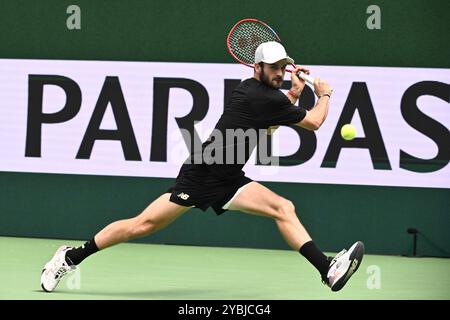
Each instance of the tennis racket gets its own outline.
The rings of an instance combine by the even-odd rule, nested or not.
[[[254,57],[257,47],[264,42],[273,41],[281,42],[280,38],[270,26],[263,22],[256,19],[247,18],[239,21],[233,26],[228,35],[227,40],[227,46],[230,54],[240,63],[250,67],[254,68]],[[313,85],[315,79],[302,71],[296,74],[300,78]],[[294,70],[286,67],[286,71],[291,72]],[[296,67],[293,63],[291,67],[295,68]]]

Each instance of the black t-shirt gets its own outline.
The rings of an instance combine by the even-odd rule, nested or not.
[[[267,130],[270,126],[281,125],[289,125],[299,123],[306,115],[306,110],[292,104],[285,94],[279,90],[268,86],[254,78],[249,78],[240,83],[232,93],[230,100],[226,105],[223,113],[208,140],[203,143],[201,150],[193,150],[191,157],[187,162],[198,163],[193,166],[189,164],[189,170],[207,170],[219,179],[225,180],[234,179],[245,174],[242,169],[258,142],[254,138],[259,134],[260,130]],[[247,136],[243,141],[231,136],[233,132],[237,133],[247,132]]]

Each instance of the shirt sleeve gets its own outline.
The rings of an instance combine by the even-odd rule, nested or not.
[[[300,122],[306,115],[306,111],[305,109],[292,104],[285,94],[278,90],[268,88],[267,90],[249,93],[250,106],[251,106],[257,116],[257,121],[260,127],[266,128],[271,126],[280,125],[291,125]]]

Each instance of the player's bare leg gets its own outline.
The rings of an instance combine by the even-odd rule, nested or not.
[[[290,201],[278,195],[269,189],[257,182],[251,182],[234,198],[228,210],[235,210],[257,215],[268,217],[274,219],[282,236],[291,248],[297,251],[300,250],[301,246],[307,242],[311,241],[311,237],[300,222],[295,210],[294,204]]]
[[[101,249],[136,238],[148,235],[162,229],[191,208],[182,206],[169,201],[170,195],[171,194],[167,193],[162,195],[154,201],[140,214],[133,218],[117,221],[110,224],[100,231],[95,237],[78,248],[74,248],[66,246],[61,246],[54,255],[52,259],[44,266],[41,277],[41,286],[44,291],[50,292],[54,290],[63,276],[75,269],[78,264],[90,255]]]
[[[99,249],[103,249],[119,243],[125,242],[132,239],[149,235],[164,228],[185,212],[191,208],[182,206],[169,201],[170,193],[165,193],[153,202],[140,214],[134,218],[117,221],[110,224],[96,234],[94,238],[96,244]]]
[[[229,209],[262,216],[269,217],[274,219],[282,235],[291,248],[301,253],[310,262],[314,265],[321,275],[323,281],[329,285],[333,291],[337,291],[341,289],[350,277],[358,268],[361,262],[364,251],[364,245],[360,242],[355,243],[348,251],[344,250],[339,253],[332,261],[325,256],[314,243],[308,233],[299,220],[292,202],[278,195],[269,189],[256,182],[251,182],[245,186],[241,192],[232,200]]]

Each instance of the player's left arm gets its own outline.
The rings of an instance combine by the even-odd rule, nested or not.
[[[311,110],[307,111],[306,116],[299,122],[296,125],[309,130],[318,130],[325,120],[328,114],[329,106],[329,101],[331,96],[332,90],[329,84],[325,81],[317,77],[314,80],[314,91],[318,98],[315,106]]]

